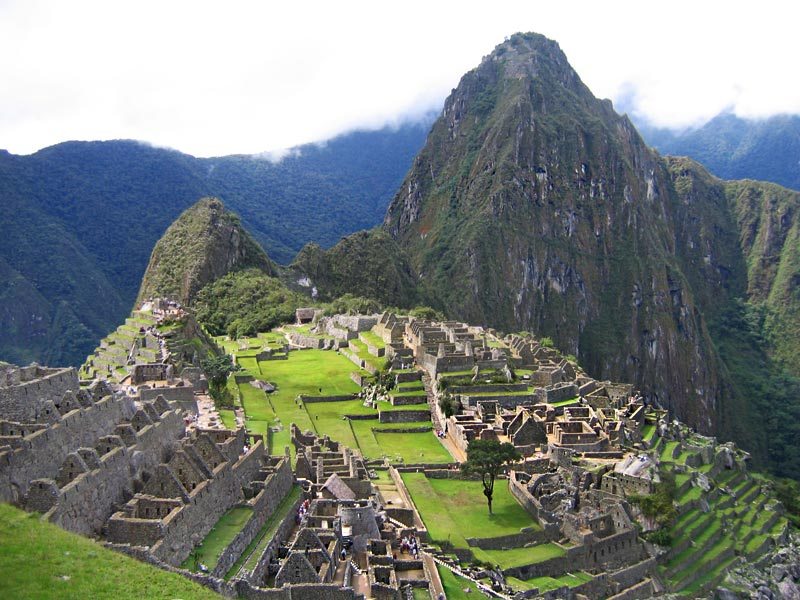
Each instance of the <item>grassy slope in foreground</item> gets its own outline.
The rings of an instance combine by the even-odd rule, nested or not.
[[[0,597],[33,599],[111,598],[117,600],[151,598],[213,599],[221,596],[176,574],[166,572],[105,548],[93,541],[62,530],[52,524],[40,521],[37,514],[30,514],[5,504],[0,504],[0,573]]]

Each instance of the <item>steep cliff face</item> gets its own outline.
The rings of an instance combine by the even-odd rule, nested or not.
[[[241,226],[238,217],[226,211],[221,201],[215,198],[205,198],[186,210],[167,230],[155,246],[139,292],[137,303],[149,297],[167,297],[175,299],[186,305],[190,304],[200,289],[230,272],[248,268],[256,268],[271,276],[276,275],[277,269],[267,255]]]
[[[627,118],[617,115],[609,102],[596,100],[570,66],[556,43],[536,34],[518,34],[499,46],[464,78],[449,98],[423,149],[388,211],[383,227],[407,250],[426,296],[449,315],[510,330],[530,329],[553,338],[562,350],[575,354],[594,376],[632,381],[695,426],[710,432],[723,395],[715,352],[689,280],[683,270],[681,240],[676,228],[681,206],[665,163],[643,142]]]

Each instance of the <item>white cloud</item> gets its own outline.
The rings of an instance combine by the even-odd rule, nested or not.
[[[377,127],[440,105],[457,80],[506,36],[517,31],[537,31],[559,41],[578,73],[598,96],[616,98],[633,88],[636,111],[660,124],[678,126],[705,120],[728,106],[745,116],[763,116],[779,112],[800,112],[800,81],[794,76],[796,9],[793,3],[766,0],[761,2],[570,2],[281,2],[142,1],[138,2],[0,0],[0,146],[21,154],[68,139],[133,138],[203,156],[233,153],[260,153],[323,139],[355,127]]]

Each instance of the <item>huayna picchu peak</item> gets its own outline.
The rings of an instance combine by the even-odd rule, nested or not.
[[[576,356],[593,376],[634,382],[654,401],[701,431],[734,438],[747,447],[756,459],[786,475],[797,474],[791,440],[799,431],[795,398],[800,392],[795,333],[800,325],[798,193],[770,183],[720,181],[691,159],[663,158],[646,145],[627,116],[615,114],[610,101],[596,99],[571,67],[557,43],[537,34],[516,34],[495,48],[452,92],[386,214],[382,227],[397,243],[370,246],[391,253],[394,269],[372,268],[390,261],[366,254],[364,241],[384,235],[376,232],[348,238],[326,252],[301,253],[295,265],[325,298],[346,291],[383,300],[369,283],[394,272],[408,272],[417,286],[401,285],[410,278],[391,278],[393,288],[452,317],[481,323],[507,331],[528,330],[553,339],[559,348]],[[761,416],[768,409],[783,415],[787,424],[775,435]],[[349,273],[357,263],[361,278]]]
[[[291,199],[275,203],[266,191],[280,168],[302,189],[311,184],[291,160],[276,169],[249,156],[199,160],[170,151],[170,176],[187,184],[172,205],[152,217],[159,230],[132,312],[100,341],[80,368],[0,363],[0,501],[0,597],[112,597],[222,597],[255,600],[441,600],[480,597],[553,600],[675,598],[755,599],[800,598],[800,358],[800,193],[770,183],[720,180],[691,158],[662,156],[644,142],[629,118],[589,91],[556,42],[533,32],[510,35],[463,77],[448,98],[379,223],[375,209],[384,183],[349,182],[359,195],[339,204],[326,193],[332,174],[297,206]],[[15,230],[1,249],[0,268],[15,283],[10,298],[31,296],[49,320],[54,289],[36,298],[19,259],[35,255],[32,242]],[[8,205],[44,231],[42,197],[26,204],[25,191],[42,184],[22,158],[0,154],[0,178],[19,184]],[[132,240],[97,259],[94,239],[73,246],[74,261],[100,269],[95,304],[131,266],[109,269],[110,255],[144,250]],[[336,240],[283,235],[333,218],[347,220],[348,210],[364,230],[342,227]],[[386,166],[372,155],[383,137],[363,134],[360,174]],[[68,197],[56,211],[62,224],[91,209]],[[116,151],[156,161],[160,151],[123,141]],[[66,295],[60,310],[69,324],[81,314]],[[156,201],[151,197],[135,216],[141,232]],[[104,244],[134,225],[121,220],[119,229],[103,229]],[[22,309],[0,315],[19,328],[26,319]],[[261,244],[266,231],[279,231],[266,253]],[[326,149],[305,148],[315,162]]]
[[[223,203],[217,198],[204,198],[181,214],[156,244],[143,278],[137,302],[153,297],[171,298],[184,304],[190,304],[201,289],[206,285],[233,271],[254,268],[270,276],[277,275],[277,268],[263,250],[241,226],[238,217],[225,210]]]

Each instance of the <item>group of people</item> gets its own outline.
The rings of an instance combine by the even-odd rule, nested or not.
[[[445,429],[437,430],[436,429],[436,434],[440,439],[444,439],[447,437],[446,428]]]
[[[400,547],[401,553],[410,553],[417,560],[419,552],[419,547],[417,539],[413,534],[408,536],[404,536],[401,538]]]
[[[309,506],[310,502],[309,499],[305,499],[298,509],[298,512],[295,519],[297,524],[300,524],[303,518],[309,510]]]

